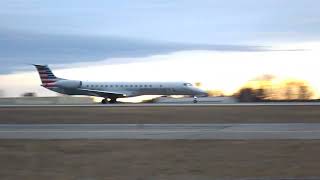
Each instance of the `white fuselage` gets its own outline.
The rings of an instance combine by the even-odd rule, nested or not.
[[[82,84],[82,88],[86,89],[90,89],[106,91],[122,93],[127,95],[129,97],[133,96],[146,95],[203,95],[206,93],[205,92],[199,89],[192,86],[188,83],[180,82],[83,82]]]
[[[180,82],[90,82],[80,81],[79,85],[75,87],[69,86],[73,83],[67,83],[59,85],[59,81],[57,82],[60,93],[70,94],[93,95],[95,93],[76,93],[80,89],[84,89],[90,91],[97,91],[115,93],[124,95],[118,97],[130,97],[144,95],[183,95],[202,96],[207,93],[195,87],[193,87],[190,83]],[[65,80],[67,82],[70,80]]]
[[[184,82],[86,82],[78,80],[71,80],[60,78],[55,76],[51,70],[47,65],[42,65],[34,64],[39,74],[42,83],[41,86],[53,91],[64,94],[71,95],[85,95],[102,97],[105,99],[101,102],[106,104],[106,99],[110,99],[110,103],[115,103],[117,98],[138,96],[143,95],[183,95],[202,96],[206,96],[207,93],[197,88],[192,86],[192,84]]]

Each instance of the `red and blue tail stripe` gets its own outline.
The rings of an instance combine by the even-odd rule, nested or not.
[[[47,65],[34,65],[36,68],[39,74],[42,84],[43,87],[48,87],[46,88],[55,87],[55,84],[54,83],[58,80],[60,79],[56,77]]]

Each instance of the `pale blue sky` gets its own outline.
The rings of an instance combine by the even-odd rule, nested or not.
[[[320,0],[314,0],[199,0],[138,0],[130,1],[112,0],[108,1],[100,0],[83,1],[79,0],[57,0],[53,1],[39,0],[0,0],[0,46],[1,50],[0,57],[1,73],[9,73],[19,66],[34,62],[50,64],[78,62],[100,60],[105,58],[121,56],[146,56],[152,54],[159,54],[183,50],[201,49],[212,50],[261,50],[260,48],[256,49],[255,45],[263,46],[275,43],[283,43],[313,41],[319,40],[320,34]]]

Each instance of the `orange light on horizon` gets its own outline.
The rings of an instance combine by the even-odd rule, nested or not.
[[[95,81],[124,81],[128,82],[145,81],[174,81],[201,82],[201,89],[220,91],[225,95],[231,95],[238,91],[241,87],[250,85],[255,88],[272,86],[273,87],[281,87],[281,81],[287,77],[296,77],[297,80],[305,80],[313,89],[315,98],[319,97],[320,87],[319,79],[320,75],[318,68],[320,65],[319,57],[320,59],[320,43],[315,43],[303,44],[298,49],[309,49],[304,51],[270,51],[248,52],[230,52],[208,51],[184,51],[167,54],[150,56],[146,57],[130,58],[130,63],[114,64],[107,62],[123,62],[122,58],[117,58],[99,61],[73,67],[70,64],[63,69],[53,69],[54,73],[59,77],[69,79]],[[6,96],[18,96],[24,92],[35,92],[41,96],[53,96],[55,94],[39,86],[40,82],[36,72],[32,71],[6,75],[0,75],[0,90],[3,90]],[[253,78],[259,76],[259,74],[274,74],[277,78],[270,81],[265,81],[258,83],[253,81],[247,82]],[[291,46],[287,46],[279,47],[279,49],[291,49]],[[292,47],[297,47],[293,44]]]

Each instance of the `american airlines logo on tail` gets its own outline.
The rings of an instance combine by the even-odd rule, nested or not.
[[[51,87],[55,87],[55,84],[54,83],[60,79],[56,77],[52,72],[47,65],[34,65],[36,68],[39,74],[42,84],[42,86],[49,88]]]

